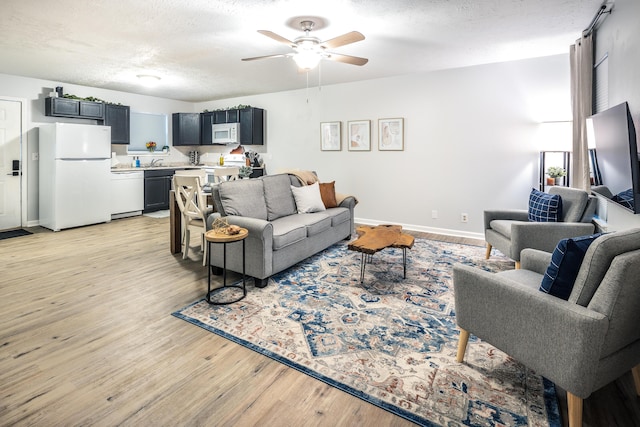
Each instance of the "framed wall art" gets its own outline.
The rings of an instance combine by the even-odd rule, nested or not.
[[[336,122],[323,122],[320,124],[321,144],[321,151],[341,151],[341,121]]]
[[[402,151],[404,148],[404,133],[403,118],[392,118],[388,119],[378,119],[378,149],[381,151]]]
[[[370,132],[370,120],[364,120],[360,121],[348,121],[348,147],[349,151],[367,151],[371,149]]]

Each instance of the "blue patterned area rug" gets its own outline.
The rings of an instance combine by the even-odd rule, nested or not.
[[[247,297],[240,302],[226,306],[211,306],[203,299],[177,311],[173,315],[222,336],[420,425],[431,426],[561,426],[554,385],[490,345],[471,336],[463,365],[455,361],[459,333],[455,321],[452,275],[452,264],[462,263],[493,271],[513,268],[513,262],[498,256],[484,261],[485,249],[481,247],[417,239],[414,248],[408,252],[407,279],[402,279],[402,253],[400,249],[387,249],[376,254],[367,268],[364,284],[360,284],[360,253],[348,251],[346,242],[337,244],[280,274],[274,275],[265,289],[249,287]]]

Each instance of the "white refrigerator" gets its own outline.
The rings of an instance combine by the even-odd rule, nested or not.
[[[111,221],[109,204],[111,140],[111,128],[107,126],[61,123],[56,123],[39,126],[39,224],[54,231],[74,227]]]

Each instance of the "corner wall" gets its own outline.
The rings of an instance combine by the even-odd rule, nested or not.
[[[596,32],[595,51],[595,59],[598,60],[606,54],[608,55],[608,71],[609,107],[614,106],[626,101],[632,115],[636,129],[636,138],[640,141],[640,29],[637,22],[640,15],[640,0],[616,0],[611,14],[607,16]],[[605,209],[608,231],[640,227],[640,214],[635,215],[617,205],[613,202],[606,202],[609,206]]]

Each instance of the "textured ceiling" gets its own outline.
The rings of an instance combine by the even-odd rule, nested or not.
[[[194,102],[303,88],[307,85],[307,74],[298,72],[290,57],[244,62],[240,58],[291,52],[288,47],[260,34],[256,30],[270,30],[291,40],[301,35],[296,17],[307,16],[318,17],[320,28],[311,33],[324,41],[353,30],[364,33],[366,40],[335,49],[336,53],[366,57],[370,62],[362,67],[323,60],[320,70],[309,73],[310,85],[331,84],[564,53],[588,25],[601,4],[600,0],[187,0],[2,0],[0,15],[0,73],[18,75]],[[143,87],[136,77],[139,73],[161,76],[161,81],[153,88]]]

